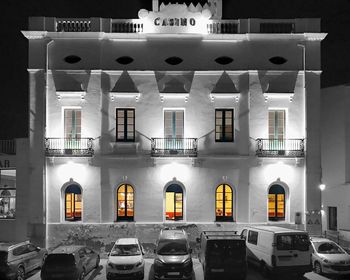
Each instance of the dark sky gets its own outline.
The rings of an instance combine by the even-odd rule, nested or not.
[[[10,139],[16,137],[28,137],[28,90],[27,57],[28,48],[27,39],[19,32],[27,29],[28,16],[82,17],[131,18],[137,18],[138,9],[144,8],[148,10],[152,10],[152,0],[101,0],[97,1],[81,0],[0,0],[0,30],[1,34],[0,47],[1,66],[0,71],[1,92],[0,113],[0,139]],[[223,18],[290,18],[317,17],[322,19],[322,32],[329,33],[322,45],[322,88],[350,82],[350,0],[223,0]],[[167,3],[184,2],[189,3],[192,1],[179,1],[162,1]],[[205,3],[205,0],[194,0],[193,3]]]

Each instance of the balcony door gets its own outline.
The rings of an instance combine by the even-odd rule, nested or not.
[[[81,109],[65,109],[64,112],[64,148],[67,149],[78,149],[81,147],[79,147],[81,136]]]
[[[269,145],[268,150],[272,150],[283,151],[285,150],[285,146],[286,116],[285,110],[269,110],[268,117],[268,123]]]
[[[165,110],[164,113],[164,136],[165,140],[164,145],[166,150],[174,151],[178,150],[183,149],[184,143],[183,144],[184,132],[184,111],[182,110]]]

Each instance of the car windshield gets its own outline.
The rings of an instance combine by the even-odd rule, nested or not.
[[[314,245],[317,252],[321,254],[345,254],[345,253],[336,243],[332,242],[313,242]]]
[[[240,241],[234,240],[213,240],[210,242],[208,242],[208,246],[207,253],[211,256],[229,257],[238,256],[245,257],[245,244],[243,241],[239,240]]]
[[[187,243],[186,240],[160,240],[158,244],[157,254],[162,255],[187,255],[188,253]]]
[[[8,252],[6,251],[0,251],[0,263],[8,262],[7,261]]]
[[[140,255],[141,253],[141,252],[138,245],[136,244],[124,244],[122,245],[116,245],[113,247],[110,255],[113,256],[131,256]]]
[[[49,254],[45,260],[45,265],[60,266],[68,266],[75,265],[75,259],[73,255],[74,254]]]
[[[284,235],[278,235],[277,238],[277,249],[280,250],[289,250],[308,251],[309,249],[310,244],[309,240],[308,235],[302,234],[290,234],[286,235],[282,234]]]

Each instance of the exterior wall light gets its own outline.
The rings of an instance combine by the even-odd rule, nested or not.
[[[326,187],[326,185],[324,184],[320,184],[319,187],[321,191],[324,191]]]

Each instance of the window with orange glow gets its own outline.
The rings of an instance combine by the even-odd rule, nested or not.
[[[272,185],[269,191],[268,198],[268,212],[269,220],[273,221],[280,220],[284,220],[285,218],[285,191],[283,187],[279,185]]]
[[[182,188],[178,185],[177,184],[173,184],[169,186],[168,187],[166,191],[165,204],[166,209],[165,214],[166,220],[182,220],[183,218],[183,192]]]
[[[71,185],[66,188],[65,193],[65,220],[68,221],[80,221],[82,217],[82,196],[80,187],[76,185]]]
[[[232,188],[228,185],[226,184],[222,184],[217,187],[216,192],[216,220],[219,221],[233,221],[233,195]]]
[[[122,184],[117,190],[117,221],[133,221],[134,219],[134,190],[132,186],[127,184]]]

